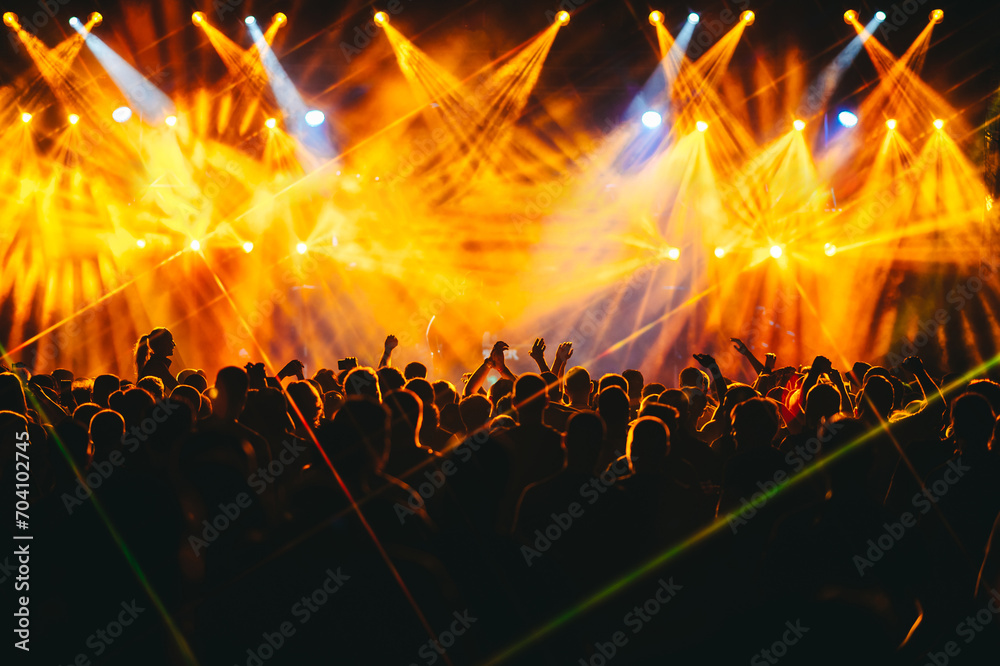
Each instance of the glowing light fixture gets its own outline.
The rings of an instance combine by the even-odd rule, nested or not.
[[[688,15],[688,22],[695,24],[699,23],[700,19],[700,15],[694,12],[693,12]]]
[[[890,119],[886,121],[886,126],[889,130],[893,130],[897,127],[896,126],[897,123],[895,119]]]
[[[937,24],[942,22],[944,14],[943,10],[939,9],[935,9],[930,13],[929,18],[930,22]]]
[[[722,247],[716,247],[714,251],[714,253],[715,257],[719,258],[723,258],[725,256],[726,252],[724,248]]]
[[[98,12],[92,12],[88,18],[88,22],[94,26],[100,25],[103,21],[103,16]]]
[[[745,24],[750,25],[754,24],[755,18],[755,12],[748,10],[741,13],[741,19]]]
[[[793,123],[794,130],[801,131],[805,128],[805,122],[800,119],[795,119]]]
[[[846,24],[852,24],[857,21],[857,12],[854,10],[846,10],[843,16]]]
[[[828,256],[834,256],[837,251],[837,247],[829,242],[824,245],[824,253]]]
[[[943,128],[944,122],[942,119],[935,119],[933,123],[934,127],[939,130]]]
[[[667,257],[671,260],[675,261],[679,259],[680,254],[680,250],[675,247],[670,247],[667,252]]]
[[[205,13],[197,11],[192,14],[192,22],[196,25],[202,25],[205,21]]]
[[[265,122],[266,127],[270,129],[274,129],[276,126],[276,119],[274,118],[268,118]]]
[[[886,15],[883,11],[879,11],[875,13],[875,19],[879,21],[880,22],[885,21],[886,17]]]
[[[30,122],[32,118],[32,114],[31,114],[27,112],[23,112],[21,115],[21,119],[23,123],[28,123]]]
[[[705,132],[708,128],[708,124],[704,121],[700,120],[696,122],[696,129],[700,132]]]
[[[653,10],[649,15],[649,21],[651,25],[661,25],[664,21],[664,17],[663,13],[657,10]]]
[[[69,114],[68,119],[68,120],[71,125],[75,125],[79,122],[80,118],[81,117],[77,114],[73,113],[74,114]]]
[[[853,113],[849,111],[843,111],[838,114],[838,121],[842,126],[850,128],[856,126],[858,122],[858,117]]]
[[[570,14],[566,11],[560,11],[556,16],[556,20],[559,24],[559,25],[563,26],[567,25],[570,21]]]
[[[316,127],[322,124],[325,120],[325,115],[321,110],[309,110],[305,115],[305,122],[311,127]]]
[[[256,20],[254,16],[247,16],[245,19],[245,24],[248,25],[252,25],[256,23]]]
[[[194,251],[198,251],[201,249],[201,245],[200,241],[196,240],[192,240],[189,245],[190,249]]]
[[[380,11],[374,14],[373,21],[379,26],[383,26],[389,22],[389,16],[385,11]]]
[[[296,247],[296,251],[300,254],[304,254],[306,253],[308,249],[307,245],[303,242],[299,242]]]
[[[272,17],[272,21],[277,24],[282,24],[287,21],[287,17],[283,12],[279,12]]]
[[[172,127],[176,125],[177,123],[177,117],[173,115],[172,115],[165,117],[165,122],[168,126]]]
[[[777,259],[781,257],[783,253],[781,246],[777,245],[773,245],[770,249],[770,254],[773,258]]]
[[[70,18],[68,22],[70,26],[76,29],[82,29],[83,25],[79,18],[74,16]]]
[[[247,241],[243,243],[242,247],[244,251],[244,252],[249,253],[254,249],[254,245],[251,241]]]
[[[12,12],[5,12],[3,15],[3,21],[10,29],[16,30],[20,27],[17,15]]]
[[[124,123],[128,121],[132,116],[132,110],[127,106],[123,106],[115,109],[112,113],[112,117],[116,122],[120,123]]]
[[[647,111],[641,116],[641,121],[644,126],[648,128],[654,128],[659,126],[662,122],[662,118],[661,114],[655,111]]]
[[[146,241],[143,239],[137,239],[136,242],[136,246],[141,249],[145,248],[146,246]]]

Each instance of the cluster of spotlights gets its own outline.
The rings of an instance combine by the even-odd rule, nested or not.
[[[203,246],[202,241],[198,239],[191,239],[187,247],[193,251],[198,252],[202,250]],[[240,245],[241,249],[248,254],[254,251],[255,247],[253,242],[247,240]],[[307,254],[308,250],[307,244],[303,242],[299,242],[295,247],[296,252],[301,255]],[[135,242],[137,248],[144,249],[149,245],[145,239],[139,238]],[[336,245],[336,240],[333,244]]]

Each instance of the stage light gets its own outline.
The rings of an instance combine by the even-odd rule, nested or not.
[[[92,12],[88,19],[89,23],[96,27],[96,26],[100,25],[103,21],[103,16],[98,12]]]
[[[667,257],[671,260],[675,261],[679,259],[680,254],[680,250],[675,247],[671,247],[667,252]]]
[[[305,122],[311,127],[316,127],[322,124],[325,120],[325,115],[321,110],[309,110],[305,115]]]
[[[940,9],[936,9],[931,12],[929,16],[929,20],[933,23],[937,24],[943,22],[944,11]]]
[[[741,19],[745,24],[750,25],[754,24],[755,18],[755,12],[748,10],[741,13]]]
[[[276,126],[276,119],[274,118],[268,118],[265,122],[266,127],[270,129],[274,129]]]
[[[172,115],[165,117],[165,122],[168,126],[172,127],[176,125],[177,123],[177,117],[173,115]]]
[[[697,131],[701,132],[705,132],[708,128],[708,124],[704,121],[697,121],[696,123],[696,127]]]
[[[16,30],[20,27],[17,15],[12,12],[5,12],[3,15],[3,21],[10,29]]]
[[[244,252],[249,253],[253,251],[254,245],[251,241],[247,241],[243,243],[242,247],[244,251]]]
[[[306,253],[308,249],[307,245],[303,242],[299,242],[296,247],[296,251],[300,254],[304,254]]]
[[[793,123],[794,130],[801,131],[805,128],[805,122],[800,119],[795,119]]]
[[[664,21],[664,17],[663,13],[657,10],[653,10],[649,15],[649,21],[651,25],[661,25]]]
[[[940,119],[936,119],[933,123],[934,127],[939,130],[943,128],[944,122],[944,121]]]
[[[781,257],[783,253],[781,246],[777,245],[773,245],[770,249],[770,254],[773,258],[777,259]]]
[[[375,23],[379,26],[383,26],[389,22],[389,16],[385,11],[380,11],[375,14],[373,18]]]
[[[838,120],[841,125],[848,128],[856,126],[858,122],[858,117],[854,113],[847,111],[843,111],[838,114]]]
[[[254,16],[249,16],[245,18],[245,24],[249,26],[250,25],[256,24],[256,20]]]
[[[570,21],[570,14],[566,11],[560,11],[556,16],[556,21],[562,26],[567,25]]]
[[[857,12],[854,10],[846,10],[843,16],[846,24],[852,24],[857,21]]]
[[[143,239],[137,239],[136,242],[136,246],[141,249],[145,248],[146,246],[146,241]]]
[[[880,22],[885,21],[886,17],[886,15],[883,11],[879,11],[875,13],[875,19]]]
[[[27,112],[23,112],[21,115],[21,119],[23,123],[28,123],[30,122],[32,118],[32,114],[31,114]]]
[[[277,24],[281,24],[287,21],[287,17],[284,13],[280,12],[272,16],[272,21]]]
[[[724,248],[722,247],[716,247],[714,251],[714,253],[715,257],[719,258],[723,258],[725,256],[726,252]]]
[[[699,23],[700,19],[699,14],[693,12],[689,14],[687,19],[689,23],[695,24]]]
[[[112,116],[115,121],[119,123],[124,123],[128,121],[132,116],[132,110],[127,106],[117,107],[112,113]]]
[[[189,246],[191,250],[196,251],[200,251],[201,247],[200,241],[196,240],[192,240]]]
[[[661,114],[655,111],[647,111],[641,116],[641,121],[644,126],[648,128],[653,128],[657,127],[661,124],[662,120]]]
[[[70,18],[68,22],[70,26],[76,29],[82,29],[83,25],[81,21],[75,16]]]
[[[835,255],[837,251],[837,247],[829,242],[824,245],[824,252],[827,256],[831,256]]]
[[[895,119],[890,119],[886,121],[886,126],[889,130],[893,130],[896,128],[896,124],[897,124]]]
[[[196,25],[200,25],[205,22],[205,13],[197,11],[192,14],[192,22]]]
[[[68,119],[68,120],[71,125],[75,125],[79,122],[80,118],[79,114],[69,114]]]

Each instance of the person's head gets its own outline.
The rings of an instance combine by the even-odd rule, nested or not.
[[[345,377],[344,380],[345,391],[347,396],[357,396],[361,395],[369,397],[377,401],[381,401],[381,394],[379,388],[378,374],[370,367],[361,366],[353,368]]]
[[[403,374],[406,380],[417,378],[426,378],[427,374],[427,368],[423,363],[417,362],[410,362],[405,366]]]
[[[75,466],[82,471],[86,470],[91,464],[93,457],[93,452],[89,435],[85,426],[72,419],[64,419],[54,428],[55,434],[55,440],[61,444],[61,448],[67,453]],[[62,480],[68,480],[74,478],[75,474],[72,468],[65,460],[62,455],[57,455],[57,459],[62,462],[57,464],[57,469]]]
[[[408,445],[417,446],[419,442],[419,433],[422,426],[423,408],[421,399],[411,390],[404,388],[391,391],[385,396],[384,403],[389,409],[391,414],[391,425],[392,441],[394,445]]]
[[[195,371],[183,378],[178,380],[178,383],[190,386],[196,389],[199,393],[203,393],[208,387],[207,377],[199,371]]]
[[[1000,384],[988,379],[978,379],[970,382],[965,392],[978,394],[983,396],[990,404],[991,408],[995,414],[1000,414]]]
[[[490,387],[488,396],[490,401],[493,406],[493,415],[500,413],[499,406],[500,400],[505,396],[510,395],[513,389],[513,382],[507,378],[500,378]]]
[[[423,417],[422,428],[426,433],[438,427],[439,419],[439,412],[434,402],[434,392],[432,384],[427,380],[423,378],[413,378],[407,382],[405,388],[410,390],[416,394],[420,399],[423,411]]]
[[[872,366],[870,364],[859,361],[853,364],[851,372],[852,386],[855,389],[859,389],[864,383],[865,376]]]
[[[189,402],[197,413],[201,414],[203,396],[192,386],[182,384],[178,384],[170,393],[171,398],[185,399]]]
[[[458,403],[454,402],[450,402],[443,405],[440,410],[439,419],[440,428],[450,433],[460,433],[465,431],[464,422],[462,421]]]
[[[52,371],[51,376],[58,386],[62,385],[62,383],[67,382],[72,383],[74,379],[74,374],[71,370],[64,368],[58,368]]]
[[[614,373],[607,373],[601,377],[598,384],[598,394],[606,388],[610,386],[619,386],[628,396],[628,384],[626,380],[622,375]]]
[[[465,397],[459,404],[460,413],[466,432],[471,433],[483,428],[489,420],[491,412],[492,406],[487,398],[481,395],[476,394]]]
[[[98,375],[94,380],[92,395],[92,401],[104,408],[108,408],[108,397],[115,391],[119,389],[119,378],[111,374]]]
[[[77,406],[72,415],[73,419],[86,426],[94,415],[101,410],[101,407],[95,403],[86,402]]]
[[[302,416],[301,420],[293,408],[293,422],[298,426],[303,419],[309,426],[314,428],[318,426],[323,414],[323,403],[318,390],[309,381],[293,381],[286,387],[287,395]]]
[[[972,393],[964,393],[953,400],[951,407],[951,422],[953,433],[962,453],[976,453],[985,451],[992,434],[996,418],[988,402],[983,396]]]
[[[732,431],[738,451],[745,451],[770,446],[778,431],[779,425],[778,413],[774,404],[765,398],[756,397],[739,403],[732,409]]]
[[[540,374],[546,384],[549,401],[554,403],[558,403],[562,402],[562,391],[561,384],[557,375],[549,370]]]
[[[139,380],[136,384],[137,387],[146,390],[153,396],[154,400],[158,401],[163,398],[165,388],[163,382],[159,377],[152,376],[148,376]]]
[[[633,472],[640,474],[649,471],[654,471],[662,467],[669,453],[670,445],[670,436],[666,425],[656,417],[646,416],[636,420],[629,429],[626,445],[626,454]]]
[[[825,383],[818,383],[811,388],[807,394],[805,414],[806,418],[806,425],[810,432],[814,432],[823,418],[830,417],[841,411],[842,402],[839,390],[831,384]]]
[[[406,385],[406,380],[403,374],[396,368],[389,366],[383,366],[377,370],[378,381],[380,393],[384,396],[390,392],[396,390],[401,389]]]
[[[686,423],[689,421],[691,408],[690,400],[687,393],[679,389],[667,389],[660,393],[657,402],[671,406],[677,410],[682,423]]]
[[[18,376],[13,373],[5,372],[0,374],[0,411],[9,411],[17,413],[23,416],[27,414],[27,405],[22,385]]]
[[[627,383],[627,394],[633,404],[638,404],[643,396],[644,380],[642,373],[638,370],[632,369],[627,369],[622,374]]]
[[[607,387],[600,392],[597,401],[598,412],[611,432],[617,432],[622,430],[628,425],[630,408],[628,398],[624,389],[617,385]]]
[[[875,418],[887,419],[892,411],[894,403],[894,388],[890,381],[879,374],[872,374],[873,367],[869,372],[857,402],[860,414],[869,414]]]
[[[91,418],[89,424],[89,435],[93,450],[94,461],[105,462],[112,451],[121,449],[125,430],[125,423],[121,415],[109,409],[97,411]]]
[[[683,369],[679,374],[679,388],[696,388],[706,394],[709,386],[709,379],[706,373],[698,368],[689,366]]]
[[[126,427],[130,430],[134,427],[141,425],[146,414],[152,409],[155,404],[153,397],[145,390],[137,387],[133,387],[124,392],[120,401],[121,410],[116,407],[111,407],[121,414],[125,421]],[[115,404],[114,394],[109,401]]]
[[[175,345],[172,334],[165,328],[159,327],[154,329],[148,334],[141,336],[135,346],[134,353],[134,358],[137,371],[140,374],[148,358],[154,353],[161,356],[167,357],[172,355],[176,345]]]
[[[513,402],[518,414],[518,420],[521,424],[530,423],[541,423],[544,410],[549,403],[545,380],[539,375],[535,373],[524,373],[518,377],[514,385]]]
[[[214,415],[225,420],[236,420],[243,410],[249,385],[248,375],[244,369],[234,366],[228,366],[221,369],[217,374],[215,386],[216,394],[213,398],[213,411]]]
[[[589,405],[592,388],[590,373],[583,366],[575,366],[568,371],[565,376],[565,385],[567,394],[574,405],[583,406]]]
[[[641,397],[645,398],[651,395],[660,395],[668,389],[662,383],[654,382],[643,386],[642,390]]]
[[[383,469],[390,450],[389,443],[391,422],[389,410],[370,396],[348,396],[331,422],[324,425],[318,434],[321,445],[336,467],[343,465],[349,479],[357,479]]]
[[[653,401],[643,407],[639,414],[639,417],[650,416],[660,419],[667,427],[669,432],[676,434],[681,426],[681,422],[679,413],[673,406]]]
[[[345,396],[338,391],[331,391],[324,393],[323,399],[324,409],[324,414],[327,419],[332,419],[336,413],[343,404],[345,400]]]
[[[567,465],[570,469],[580,471],[592,471],[597,462],[606,433],[605,423],[597,413],[589,410],[583,410],[571,414],[568,420],[564,437]]]
[[[731,417],[733,408],[739,404],[746,401],[759,396],[755,390],[750,386],[742,383],[735,382],[731,382],[724,397],[721,405],[714,418],[723,422],[729,422]]]
[[[434,401],[439,410],[443,410],[447,404],[457,404],[458,400],[458,394],[454,385],[450,382],[446,380],[439,380],[432,383],[435,396]]]

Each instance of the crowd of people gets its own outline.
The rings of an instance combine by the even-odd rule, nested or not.
[[[572,362],[572,343],[560,344],[550,368],[542,338],[531,349],[532,368],[509,368],[503,341],[458,385],[431,377],[422,363],[394,364],[395,336],[388,336],[377,368],[349,358],[308,378],[297,360],[270,375],[263,363],[224,367],[214,374],[170,367],[176,341],[168,330],[158,327],[136,343],[134,377],[77,377],[68,369],[0,367],[0,477],[5,497],[16,498],[23,450],[30,460],[32,651],[57,664],[429,664],[518,663],[529,664],[774,663],[983,664],[1000,650],[1000,482],[1000,385],[983,375],[932,378],[917,356],[893,370],[860,362],[839,371],[822,355],[805,365],[777,367],[773,353],[761,361],[738,339],[733,345],[746,359],[750,384],[726,379],[712,356],[700,354],[675,378],[646,378],[634,368],[597,377]]]

